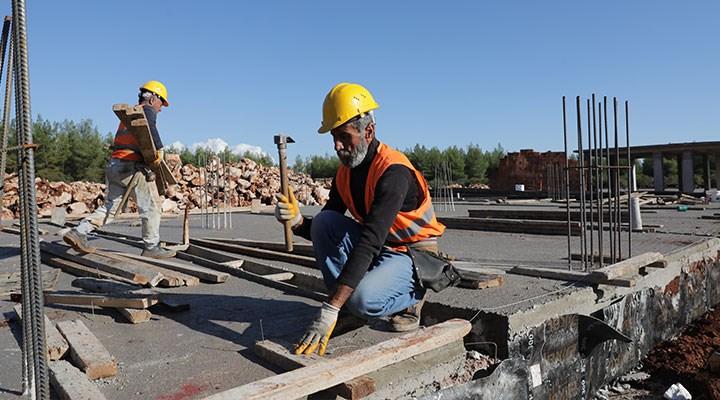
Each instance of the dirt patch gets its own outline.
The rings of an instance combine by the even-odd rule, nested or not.
[[[643,371],[649,374],[650,378],[631,384],[632,389],[624,393],[608,397],[616,400],[625,399],[637,399],[652,398],[644,396],[652,395],[662,397],[663,392],[673,383],[681,383],[692,395],[694,399],[703,399],[720,400],[720,375],[717,371],[711,372],[707,366],[707,361],[713,352],[720,350],[720,308],[716,308],[706,314],[700,319],[689,326],[680,336],[662,343],[655,347],[643,361]]]

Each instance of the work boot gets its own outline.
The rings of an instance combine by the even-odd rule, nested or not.
[[[148,249],[144,249],[140,256],[143,256],[158,259],[162,259],[175,257],[176,252],[172,250],[165,249],[159,246],[156,246]]]
[[[82,253],[93,253],[96,249],[88,244],[86,235],[83,234],[74,229],[72,229],[63,235],[63,241],[69,245],[75,250]]]
[[[419,302],[399,313],[392,316],[389,320],[389,324],[388,329],[393,332],[403,332],[412,331],[418,329],[420,324],[421,312],[422,307],[425,301],[425,296]]]

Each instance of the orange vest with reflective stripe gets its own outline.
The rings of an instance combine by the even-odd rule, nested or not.
[[[394,247],[400,247],[404,245],[435,238],[443,234],[445,226],[438,222],[436,218],[430,196],[428,185],[423,175],[415,168],[404,154],[380,142],[377,152],[370,166],[365,187],[365,209],[369,212],[373,200],[376,186],[381,176],[391,165],[400,164],[411,170],[415,176],[422,194],[422,200],[420,206],[415,210],[398,212],[388,234],[387,240],[388,244]],[[350,168],[341,164],[336,174],[335,184],[340,196],[346,206],[355,219],[362,223],[362,218],[356,209],[353,201],[350,186]]]
[[[140,145],[135,135],[130,132],[122,123],[120,123],[115,136],[112,147],[113,151],[111,155],[111,158],[138,161],[144,161],[141,152]]]

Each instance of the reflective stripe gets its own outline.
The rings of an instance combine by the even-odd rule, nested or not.
[[[413,220],[409,221],[410,225],[407,228],[399,230],[393,230],[391,227],[390,234],[399,241],[404,241],[420,233],[421,233],[422,229],[430,225],[435,217],[434,208],[430,205],[423,215]]]

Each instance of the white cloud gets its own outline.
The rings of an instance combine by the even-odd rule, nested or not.
[[[167,147],[178,151],[183,151],[186,147],[183,143],[179,141],[176,141],[172,143]]]
[[[214,152],[221,152],[228,148],[234,154],[241,156],[247,152],[249,152],[260,156],[268,154],[259,146],[241,143],[231,146],[227,142],[220,138],[211,138],[203,142],[196,142],[187,147],[192,152],[199,148],[208,148]],[[182,151],[186,147],[180,140],[172,143],[169,147],[175,148]]]

